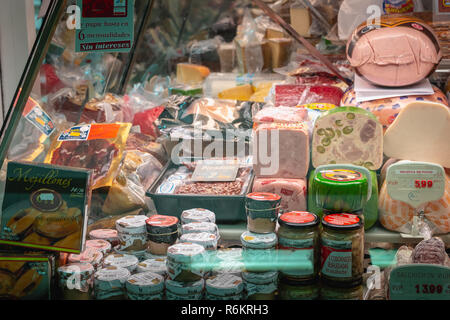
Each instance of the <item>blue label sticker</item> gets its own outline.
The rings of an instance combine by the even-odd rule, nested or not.
[[[28,120],[44,134],[48,136],[52,134],[54,132],[55,128],[54,124],[52,120],[49,116],[40,106],[37,105],[24,117]]]

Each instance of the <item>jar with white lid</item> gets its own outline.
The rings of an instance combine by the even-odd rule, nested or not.
[[[281,276],[297,281],[303,281],[313,279],[317,277],[319,273],[320,265],[319,227],[320,221],[317,215],[308,212],[294,211],[282,214],[278,219],[279,227],[277,232],[278,238],[278,260]]]
[[[164,286],[164,279],[161,275],[151,272],[143,272],[130,276],[126,282],[126,288],[127,296],[129,300],[162,300],[163,296]]]
[[[164,279],[167,275],[167,269],[166,260],[168,260],[164,257],[165,258],[160,258],[148,259],[138,263],[136,271],[137,273],[152,272],[160,275],[164,277]]]
[[[184,210],[181,215],[181,223],[184,224],[195,222],[209,222],[214,223],[216,222],[215,213],[209,210],[201,208],[192,208],[194,209]]]
[[[181,231],[182,235],[190,233],[199,233],[203,232],[210,233],[214,234],[217,237],[218,241],[220,236],[218,227],[215,223],[209,222],[190,222],[192,223],[183,224],[181,227]]]
[[[172,280],[184,282],[194,282],[202,278],[205,273],[205,248],[200,245],[192,243],[178,243],[168,248],[167,255],[167,265],[168,275]]]
[[[85,247],[88,248],[92,248],[101,252],[103,255],[104,256],[111,252],[112,248],[111,243],[105,240],[97,239],[95,240],[87,240],[85,243]]]
[[[110,245],[113,247],[117,245],[119,245],[120,241],[118,235],[118,231],[113,229],[96,229],[89,232],[89,239],[92,240],[103,240],[107,241],[112,244]]]
[[[361,279],[364,271],[364,231],[363,222],[358,216],[353,214],[342,213],[340,214],[332,214],[322,217],[321,247],[321,278],[329,281],[350,283]]]
[[[219,275],[208,278],[205,283],[205,300],[240,300],[243,298],[243,294],[244,286],[242,278],[238,276],[230,274],[219,274]]]
[[[104,257],[102,253],[102,252],[99,251],[93,248],[87,248],[79,254],[70,254],[68,257],[68,262],[71,263],[87,263],[91,264],[94,268],[96,270],[97,270],[102,266],[102,262]]]
[[[203,278],[199,280],[194,282],[183,282],[175,281],[170,279],[166,279],[165,283],[166,291],[166,300],[200,300],[203,298],[203,294],[205,282]]]
[[[145,256],[146,250],[136,251],[126,251],[120,250],[120,245],[117,246],[113,248],[113,253],[125,255],[130,255],[134,256],[140,261],[141,261],[145,260]]]
[[[217,250],[218,241],[217,236],[211,233],[203,232],[199,232],[201,233],[193,233],[183,234],[180,238],[180,242],[196,243],[197,244],[201,245],[207,250]]]
[[[132,274],[127,269],[113,266],[108,266],[97,271],[94,275],[94,295],[97,300],[121,300],[125,298],[125,283]]]
[[[128,269],[127,270],[131,273],[135,271],[139,262],[137,257],[136,257],[132,255],[123,254],[119,254],[113,253],[105,257],[104,262],[104,267],[114,266],[115,267]]]
[[[242,253],[246,270],[253,272],[264,272],[274,270],[277,264],[277,257],[276,248],[278,239],[275,233],[260,234],[247,231],[242,233],[240,238],[243,249],[243,253]]]
[[[66,265],[59,267],[57,271],[58,273],[58,279],[59,287],[61,294],[61,299],[66,300],[90,300],[93,287],[93,277],[95,270],[91,264],[87,263],[71,263]]]
[[[242,248],[226,248],[224,249],[220,249],[215,252],[214,259],[211,259],[212,275],[217,275],[223,273],[232,274],[237,276],[241,276],[241,272],[245,271],[245,266],[242,254],[243,250]]]
[[[147,238],[146,221],[148,217],[144,215],[130,215],[117,220],[115,225],[118,232],[118,236],[120,241],[120,246],[119,250],[124,251],[141,251],[146,249],[147,242]]]
[[[246,293],[246,298],[249,300],[273,300],[275,299],[278,287],[278,279],[279,275],[278,271],[270,271],[266,272],[260,273],[248,272],[243,272],[242,277],[244,281],[244,285]]]

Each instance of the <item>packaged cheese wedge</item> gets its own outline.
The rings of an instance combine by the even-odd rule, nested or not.
[[[394,200],[388,195],[386,181],[384,181],[380,190],[378,206],[379,214],[379,219],[382,225],[389,230],[410,234],[413,223],[413,218],[415,215],[415,211],[413,207],[401,201]],[[440,200],[429,202],[424,209],[424,217],[434,234],[444,234],[450,232],[450,176],[447,172],[446,177],[446,185],[444,195]]]
[[[210,69],[204,66],[186,63],[177,63],[177,82],[188,85],[193,85],[202,83],[205,78],[210,74]]]
[[[420,161],[436,163],[448,168],[450,167],[450,109],[446,106],[442,104],[422,101],[409,104],[401,111],[394,122],[386,131],[384,138],[384,152],[386,156],[399,159],[405,159],[413,161]]]
[[[373,114],[363,109],[355,107],[339,107],[330,110],[322,114],[316,121],[314,126],[312,144],[312,163],[315,168],[321,165],[332,164],[351,164],[365,167],[370,170],[376,170],[381,167],[383,159],[383,130],[381,125]]]

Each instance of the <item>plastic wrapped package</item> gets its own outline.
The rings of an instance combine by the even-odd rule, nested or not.
[[[75,124],[79,122],[84,105],[88,98],[89,84],[87,83],[82,83],[74,85],[73,87],[67,87],[57,91],[49,95],[49,108],[51,108],[58,117],[63,118],[69,123]]]
[[[304,107],[286,107],[282,106],[278,107],[274,107],[270,105],[268,105],[255,113],[253,120],[254,123],[269,123],[273,122],[280,123],[300,123],[306,121],[308,118],[308,110]]]
[[[367,22],[360,25],[353,33],[348,42],[346,51],[348,59],[358,74],[376,85],[392,87],[400,87],[414,84],[428,77],[434,72],[442,57],[442,51],[437,37],[432,28],[420,19],[407,16],[393,16],[385,15],[368,28]]]
[[[61,81],[61,80],[56,73],[55,67],[50,64],[47,63],[42,65],[40,69],[41,81],[41,94],[44,95],[50,94],[55,92],[67,86]]]
[[[126,104],[122,98],[111,93],[107,93],[103,99],[94,98],[88,101],[85,106],[82,112],[79,123],[102,123],[125,122],[132,122],[133,118],[133,111],[130,106]]]
[[[238,33],[235,39],[238,68],[241,73],[258,73],[262,71],[265,65],[263,49],[262,47],[263,41],[263,35],[257,34],[257,25],[251,14],[250,10],[247,8],[244,13],[244,17],[241,24],[238,28]]]
[[[343,91],[337,87],[316,85],[313,86],[303,85],[278,84],[274,86],[274,102],[275,106],[286,106],[290,107],[313,103],[329,103],[335,105],[339,105],[343,94]]]
[[[212,72],[216,72],[220,71],[220,58],[218,53],[218,49],[222,39],[219,37],[215,38],[193,42],[189,47],[189,59],[190,63],[198,65],[202,65],[208,67]]]
[[[93,189],[107,186],[111,186],[120,164],[128,135],[130,130],[131,124],[127,123],[114,123],[110,124],[85,124],[73,127],[67,131],[61,132],[53,140],[50,149],[45,158],[45,163],[93,170]]]
[[[142,133],[130,132],[127,141],[126,146],[126,150],[137,150],[146,153],[148,153],[155,157],[160,163],[164,165],[167,161],[167,155],[166,151],[164,147],[161,143],[155,141],[153,137]]]

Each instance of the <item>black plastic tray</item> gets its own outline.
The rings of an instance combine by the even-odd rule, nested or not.
[[[251,174],[250,181],[245,191],[242,195],[232,196],[191,195],[161,194],[156,194],[156,189],[163,181],[167,171],[179,166],[170,161],[164,168],[161,174],[147,191],[147,196],[153,199],[158,214],[175,216],[180,218],[182,211],[194,208],[202,208],[207,209],[215,213],[216,217],[216,222],[221,223],[233,223],[246,221],[245,200],[246,193],[249,193],[252,187],[254,177],[252,172]]]

